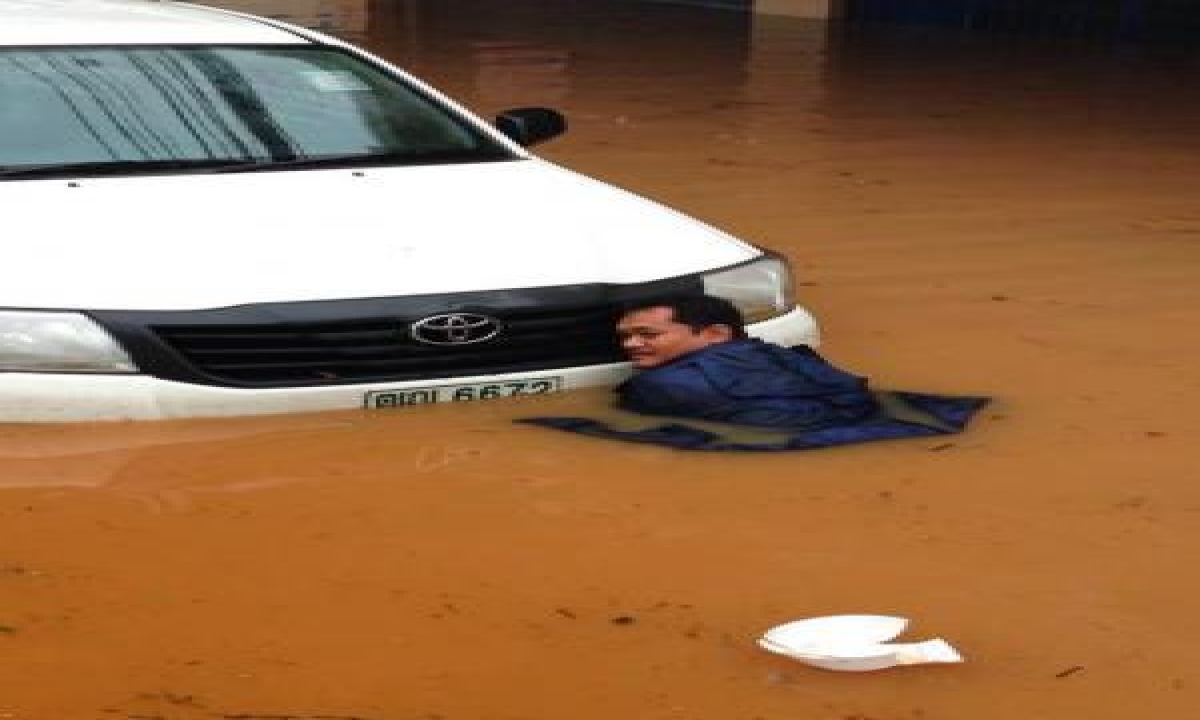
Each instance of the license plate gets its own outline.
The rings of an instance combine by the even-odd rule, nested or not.
[[[367,409],[380,409],[449,402],[461,402],[518,396],[548,394],[561,390],[563,382],[562,377],[552,376],[509,381],[468,384],[453,384],[405,389],[370,391],[365,394],[364,403]]]

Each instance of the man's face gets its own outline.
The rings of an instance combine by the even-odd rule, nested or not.
[[[665,307],[653,307],[628,313],[618,321],[617,334],[622,346],[635,368],[646,369],[661,366],[689,353],[711,345],[727,341],[732,338],[732,331],[727,325],[714,325],[695,331],[687,325],[674,321],[672,309]]]

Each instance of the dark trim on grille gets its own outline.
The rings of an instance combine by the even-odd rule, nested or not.
[[[669,294],[702,292],[698,276],[634,285],[588,285],[353,300],[261,304],[197,311],[95,311],[87,313],[117,337],[143,371],[156,377],[199,384],[252,388],[311,386],[436,379],[606,364],[624,360],[611,330],[622,303]],[[450,312],[480,313],[498,319],[504,331],[496,339],[472,345],[440,347],[421,344],[409,336],[409,325],[426,316]]]

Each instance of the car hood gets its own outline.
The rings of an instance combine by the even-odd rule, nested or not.
[[[754,258],[758,250],[685,216],[631,194],[536,159],[481,164],[220,174],[0,182],[5,243],[0,308],[165,310],[213,308],[252,303],[325,300],[594,283],[635,283],[702,271]]]

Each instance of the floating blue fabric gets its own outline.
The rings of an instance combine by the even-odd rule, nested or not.
[[[988,402],[987,398],[946,396],[904,392],[876,392],[875,396],[883,408],[875,416],[846,424],[791,431],[778,429],[747,438],[737,427],[720,428],[693,421],[658,418],[641,428],[621,429],[613,422],[581,417],[538,417],[520,419],[516,422],[562,430],[595,437],[654,444],[689,450],[732,451],[770,451],[803,450],[882,440],[954,434],[962,431],[971,417]]]
[[[868,389],[866,379],[835,368],[808,347],[785,348],[749,339],[723,343],[697,351],[662,367],[642,371],[618,388],[618,407],[632,412],[611,412],[609,420],[578,417],[538,417],[517,421],[591,436],[695,450],[728,451],[774,451],[811,449],[880,440],[961,433],[972,416],[988,402],[987,398],[946,396],[907,392],[874,392]]]

